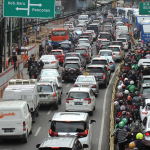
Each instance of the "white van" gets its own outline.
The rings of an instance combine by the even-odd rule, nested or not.
[[[88,15],[80,15],[78,18],[79,24],[82,23],[86,23],[88,26],[89,22],[89,18]]]
[[[29,133],[32,134],[32,119],[30,111],[29,113],[29,108],[27,102],[25,101],[4,101],[0,102],[0,140],[9,139],[22,139],[26,144],[28,141],[28,135]]]

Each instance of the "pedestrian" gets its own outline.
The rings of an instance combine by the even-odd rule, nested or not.
[[[13,61],[12,56],[10,56],[8,60],[8,65],[11,66],[11,64]]]
[[[19,40],[18,45],[18,55],[22,54],[21,53],[21,44]]]
[[[37,35],[39,35],[39,25],[37,28]]]
[[[34,33],[36,33],[36,25],[34,25]]]
[[[26,45],[26,36],[25,34],[23,38],[24,44],[25,47]]]
[[[29,37],[30,36],[26,35],[27,45],[29,45]]]
[[[13,54],[12,58],[14,63],[14,70],[17,70],[16,64],[17,60],[17,58],[16,54]]]
[[[12,48],[12,53],[13,55],[16,54],[16,49],[14,44]]]

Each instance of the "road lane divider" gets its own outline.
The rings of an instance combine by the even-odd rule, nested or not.
[[[48,116],[51,112],[51,111],[50,109],[47,114]]]
[[[65,87],[69,87],[70,86],[70,82],[69,84]]]
[[[39,133],[41,129],[41,127],[39,127],[36,132],[34,136],[37,136]]]

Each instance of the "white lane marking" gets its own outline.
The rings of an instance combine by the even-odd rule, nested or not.
[[[117,70],[118,70],[119,64],[118,66],[113,74],[113,75],[109,83],[110,83],[107,88],[105,92],[103,105],[102,110],[103,108],[102,115],[102,120],[101,125],[100,134],[99,141],[98,150],[101,150],[102,140],[104,128],[104,119],[105,115],[104,117],[105,112],[106,102],[106,98],[109,87],[115,75]]]
[[[69,87],[70,83],[69,84],[65,87]]]
[[[37,136],[41,129],[41,127],[39,127],[36,132],[34,136]]]
[[[50,111],[52,110],[48,111],[47,115],[48,115],[52,112]]]

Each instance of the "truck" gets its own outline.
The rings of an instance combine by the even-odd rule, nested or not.
[[[9,84],[4,91],[3,96],[3,101],[18,100],[27,101],[28,105],[29,105],[29,109],[32,115],[32,119],[33,123],[36,121],[36,117],[39,116],[39,107],[40,107],[38,94],[37,89],[37,80],[35,79],[28,80],[18,79],[12,79],[7,83]]]
[[[141,39],[143,44],[146,44],[147,41],[150,41],[150,23],[143,23],[145,24],[141,24]]]

